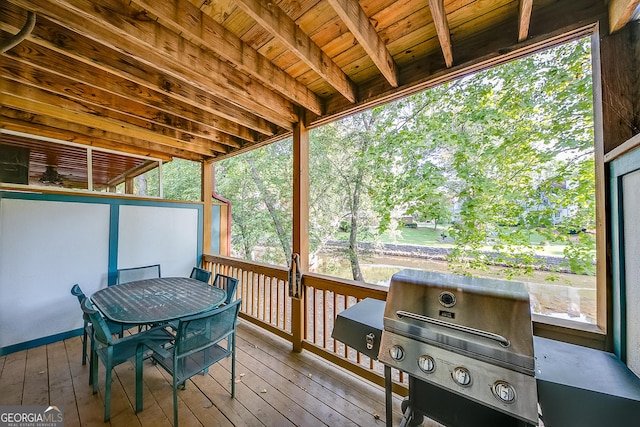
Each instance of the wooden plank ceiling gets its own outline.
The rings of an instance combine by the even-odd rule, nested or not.
[[[0,126],[5,130],[164,159],[176,157],[198,161],[220,159],[286,137],[300,119],[312,127],[352,113],[424,89],[472,70],[498,63],[516,51],[527,54],[546,42],[588,33],[584,28],[600,20],[618,30],[631,18],[640,0],[170,0],[8,0],[0,3],[0,36],[5,45],[26,25],[28,12],[35,12],[35,25],[23,40],[0,55],[1,91]]]

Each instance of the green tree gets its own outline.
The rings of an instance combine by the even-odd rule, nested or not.
[[[595,217],[594,196],[593,129],[591,103],[590,53],[588,40],[581,40],[570,44],[464,78],[313,130],[311,134],[310,242],[312,252],[331,239],[341,221],[348,221],[347,253],[355,280],[363,280],[359,265],[359,242],[370,236],[372,223],[379,223],[379,232],[391,228],[400,216],[410,215],[439,222],[452,220],[455,224],[447,233],[456,240],[451,260],[463,269],[495,263],[506,265],[508,274],[515,268],[531,270],[537,247],[531,236],[542,236],[549,242],[566,244],[566,256],[573,272],[593,272],[594,235],[590,234]],[[217,178],[219,192],[233,202],[234,216],[233,238],[248,258],[254,247],[271,248],[270,258],[286,262],[290,250],[291,210],[291,144],[289,140],[220,162]]]
[[[172,161],[163,165],[162,173],[163,181],[163,190],[164,198],[178,200],[197,201],[201,201],[201,163],[177,158]]]
[[[479,73],[414,96],[404,102],[402,108],[415,112],[415,124],[405,127],[412,135],[416,129],[422,137],[432,141],[440,147],[440,159],[434,166],[432,175],[421,174],[422,164],[408,160],[406,169],[396,175],[411,178],[396,180],[388,191],[396,195],[395,203],[410,203],[421,196],[406,190],[422,184],[436,193],[426,197],[437,196],[438,189],[445,189],[458,206],[455,225],[448,234],[455,239],[455,248],[451,259],[464,269],[495,263],[506,265],[510,274],[515,266],[528,271],[534,263],[535,248],[530,239],[532,233],[542,234],[550,241],[567,243],[566,255],[574,272],[593,272],[593,236],[586,233],[570,233],[594,228],[595,211],[594,204],[593,128],[591,105],[591,80],[589,46],[588,40],[581,40],[552,50]]]
[[[388,144],[385,124],[389,118],[385,108],[378,108],[349,117],[311,132],[311,152],[320,156],[313,161],[311,172],[312,193],[320,205],[331,205],[338,208],[331,211],[325,209],[324,213],[331,216],[334,234],[338,228],[338,224],[343,223],[348,234],[344,251],[351,267],[352,278],[357,281],[364,281],[360,265],[360,260],[363,250],[358,243],[373,236],[373,225],[380,221],[373,207],[374,196],[383,184],[379,179],[388,180],[378,173],[384,145]],[[323,183],[327,180],[332,181],[329,185]]]
[[[291,205],[292,196],[291,189],[292,182],[291,139],[268,145],[244,154],[227,159],[216,164],[216,191],[232,203],[232,252],[247,259],[286,265],[291,255],[292,210]]]

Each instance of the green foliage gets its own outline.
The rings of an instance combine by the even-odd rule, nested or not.
[[[163,188],[164,198],[176,200],[197,201],[201,201],[201,163],[180,159],[176,159],[163,165],[162,174],[163,172]]]
[[[312,252],[336,236],[340,227],[347,233],[338,235],[347,240],[354,278],[358,279],[358,241],[401,235],[398,219],[406,215],[436,224],[453,222],[446,234],[454,240],[451,261],[462,271],[494,264],[506,266],[506,275],[531,271],[541,244],[563,246],[568,265],[576,273],[594,274],[595,219],[592,102],[589,40],[584,39],[452,82],[310,131],[310,244]],[[251,260],[259,247],[266,258],[286,263],[291,227],[291,142],[286,140],[219,163],[216,176],[218,192],[233,202],[233,246]]]
[[[382,209],[404,204],[410,214],[412,204],[426,203],[437,211],[443,195],[456,202],[455,225],[448,234],[456,241],[451,259],[460,271],[495,264],[507,266],[506,273],[511,275],[516,267],[526,272],[534,265],[535,246],[529,239],[532,232],[543,235],[550,242],[561,242],[567,245],[565,254],[573,272],[593,274],[594,235],[584,233],[577,239],[570,239],[569,229],[595,229],[593,138],[590,61],[588,40],[582,40],[447,84],[410,98],[400,103],[403,111],[416,111],[412,142],[418,139],[423,143],[406,146],[403,154],[395,154],[404,167],[386,189],[388,205],[380,204]],[[417,156],[430,159],[417,162],[406,150],[431,150]],[[434,146],[440,160],[433,160]],[[404,138],[404,132],[397,132],[398,138]],[[390,169],[400,170],[397,164]]]
[[[201,201],[201,163],[176,158],[171,161],[163,164],[162,169],[163,195],[165,199],[176,200],[197,201]],[[157,197],[159,197],[159,178],[158,169],[156,168],[134,179],[134,184],[135,194]]]
[[[248,153],[216,163],[216,191],[232,203],[232,250],[236,256],[251,260],[256,260],[286,265],[290,257],[291,246],[292,218],[291,204],[292,200],[292,150],[290,139],[259,148]]]

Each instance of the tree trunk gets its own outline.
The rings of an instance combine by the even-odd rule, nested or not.
[[[348,252],[349,260],[351,265],[353,280],[364,282],[364,280],[359,263],[359,257],[357,245],[358,223],[360,200],[360,191],[363,173],[361,169],[357,175],[357,179],[355,183],[352,196],[351,211],[351,223],[348,248]]]
[[[281,221],[278,215],[278,211],[275,207],[271,196],[268,192],[263,183],[255,166],[254,160],[251,156],[247,156],[247,163],[249,164],[252,178],[261,195],[262,200],[265,204],[272,219],[279,240],[282,247],[286,262],[291,259],[291,245]]]
[[[144,175],[140,175],[137,177],[138,185],[138,195],[143,196],[149,195],[147,193],[147,186],[148,188],[146,176],[143,174]]]

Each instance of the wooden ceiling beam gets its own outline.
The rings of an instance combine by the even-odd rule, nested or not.
[[[215,52],[223,58],[232,63],[240,70],[250,75],[264,84],[279,92],[287,98],[316,114],[323,114],[323,102],[316,94],[285,72],[278,68],[265,57],[243,41],[233,33],[204,13],[194,5],[185,0],[166,1],[146,0],[133,0],[136,4],[161,19],[162,23],[191,41]]]
[[[69,29],[68,39],[61,39],[63,51],[89,64],[108,67],[111,72],[119,72],[133,61],[142,63],[178,80],[180,85],[191,84],[233,104],[237,108],[246,110],[282,127],[291,128],[298,118],[294,105],[283,97],[255,82],[209,52],[170,31],[156,22],[144,17],[126,16],[128,3],[120,0],[11,0],[16,4],[26,9],[41,13]],[[85,43],[86,50],[71,50],[70,46],[82,41],[81,36],[93,40]],[[48,23],[39,16],[36,30]],[[96,42],[102,44],[99,55],[95,55]],[[109,60],[116,60],[107,66]]]
[[[27,134],[99,148],[137,155],[152,157],[168,161],[175,157],[196,161],[202,161],[205,156],[184,150],[170,148],[149,141],[141,140],[127,136],[85,126],[35,114],[0,106],[0,129],[4,129]]]
[[[25,65],[6,56],[0,65],[0,77],[10,81],[39,88],[63,97],[67,97],[90,107],[101,107],[117,113],[128,115],[134,120],[148,121],[149,125],[158,125],[201,138],[209,138],[238,149],[242,145],[228,133],[224,133],[213,127],[203,123],[193,121],[173,113],[168,113],[133,100],[124,98],[104,90],[87,85],[59,75]],[[253,131],[249,131],[244,128],[251,141],[255,142],[255,135]]]
[[[333,96],[326,101],[327,112],[325,116],[310,118],[308,123],[310,128],[331,122],[345,116],[381,105],[428,89],[442,83],[460,78],[468,74],[492,67],[517,58],[532,54],[536,51],[566,42],[573,38],[589,36],[599,19],[606,17],[606,6],[599,0],[585,0],[576,7],[576,3],[568,1],[554,2],[538,10],[532,16],[529,39],[522,43],[517,43],[513,21],[508,21],[481,32],[457,44],[456,55],[458,65],[448,69],[440,53],[434,53],[424,56],[401,68],[401,86],[396,90],[390,90],[387,81],[381,78],[372,79],[361,85],[360,90],[362,101],[355,107],[339,96]],[[511,50],[519,52],[519,56],[507,55]]]
[[[158,142],[166,145],[164,138],[169,138],[176,141],[176,144],[185,144],[189,147],[193,147],[193,151],[208,155],[209,149],[219,153],[227,153],[230,147],[237,148],[241,146],[225,134],[218,134],[210,139],[195,136],[191,134],[130,116],[117,111],[98,106],[88,104],[81,100],[72,99],[64,95],[52,93],[44,90],[7,79],[7,81],[11,86],[9,91],[0,90],[0,93],[9,93],[6,105],[17,109],[15,98],[19,98],[51,106],[62,110],[66,113],[85,115],[90,115],[99,119],[105,119],[117,123],[121,123],[121,127],[124,133],[135,137],[131,129],[145,131],[148,135],[146,139],[153,140],[150,136],[155,135],[160,138]],[[176,146],[180,149],[185,147]],[[0,77],[4,77],[1,73]]]
[[[273,2],[268,3],[260,0],[235,0],[239,7],[259,24],[268,31],[333,87],[351,103],[356,102],[357,94],[355,85],[333,60],[316,45],[306,33],[283,11]]]
[[[153,68],[118,55],[105,56],[106,65],[96,64],[78,52],[95,51],[95,43],[89,42],[66,29],[41,18],[29,39],[22,42],[5,54],[21,62],[64,77],[70,77],[76,80],[130,99],[138,99],[168,113],[184,116],[193,120],[200,120],[224,132],[246,139],[242,128],[254,130],[266,136],[273,136],[277,131],[277,126],[244,110],[236,108],[235,105],[218,98],[203,90],[163,74]],[[0,28],[11,33],[22,20],[20,15],[21,9],[17,8],[9,3],[0,4],[0,15],[4,16],[0,24]],[[53,41],[64,40],[67,52]],[[128,66],[122,70],[116,67],[124,68],[123,64]]]
[[[35,100],[22,98],[6,91],[0,92],[3,102],[3,106],[33,114],[54,118],[65,122],[74,123],[91,128],[101,129],[116,134],[120,134],[141,140],[152,141],[157,144],[168,147],[191,151],[209,157],[215,157],[217,153],[215,150],[206,148],[191,144],[166,136],[157,134],[146,129],[139,128],[128,123],[104,117],[99,117],[90,113],[65,110],[56,105],[52,105]]]
[[[127,179],[134,178],[158,167],[158,162],[148,161],[140,165],[130,169],[115,177],[108,181],[105,185],[112,187],[116,186],[122,183]]]
[[[38,45],[30,41],[24,41],[5,54],[28,67],[33,67],[41,71],[54,74],[59,78],[70,78],[78,84],[83,84],[132,100],[137,99],[165,114],[171,114],[209,125],[223,132],[248,140],[260,140],[254,131],[272,137],[277,131],[277,126],[242,110],[234,109],[233,105],[214,97],[200,89],[187,85],[179,85],[175,80],[155,74],[154,70],[143,68],[140,72],[146,72],[151,80],[138,79],[134,81],[107,72],[101,69],[87,67],[82,63],[61,53],[46,48],[47,43],[42,40],[33,40],[45,46]],[[3,61],[0,66],[4,66],[7,62]]]
[[[519,10],[518,33],[518,41],[521,42],[527,39],[529,33],[529,29],[531,17],[533,0],[520,0]]]
[[[276,127],[263,120],[249,114],[238,116],[230,114],[234,121],[215,113],[223,111],[231,113],[237,111],[225,109],[226,105],[196,89],[187,87],[178,87],[173,91],[167,93],[161,92],[161,88],[148,84],[144,86],[97,69],[88,69],[70,58],[63,59],[63,55],[31,42],[26,41],[7,54],[23,66],[31,69],[30,74],[36,77],[38,72],[50,72],[58,79],[69,78],[81,93],[85,87],[108,93],[130,100],[136,97],[147,105],[157,109],[164,117],[168,114],[178,116],[204,124],[208,124],[214,128],[246,140],[261,140],[253,132],[258,132],[267,136],[275,135]],[[7,67],[8,59],[0,66]],[[108,101],[111,96],[100,101]],[[239,124],[236,122],[241,122],[249,128]],[[54,68],[52,64],[60,65]],[[91,90],[84,93],[90,94]],[[62,62],[56,60],[62,58]],[[117,108],[118,104],[112,104]]]
[[[398,87],[398,71],[397,66],[386,46],[360,5],[357,0],[327,0],[354,36],[381,73],[392,87]]]
[[[609,29],[610,33],[617,31],[623,27],[628,23],[636,9],[640,6],[640,0],[609,0],[608,8],[609,10]]]
[[[451,38],[448,21],[444,7],[444,0],[428,0],[429,8],[431,12],[440,44],[447,68],[450,68],[453,64],[453,58]]]

